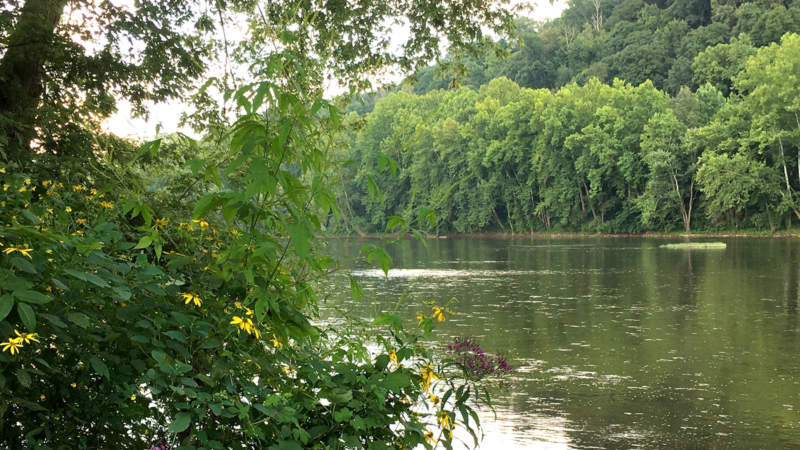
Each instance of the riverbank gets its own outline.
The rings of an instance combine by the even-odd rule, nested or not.
[[[525,238],[538,239],[547,238],[556,239],[605,238],[644,238],[667,239],[736,238],[800,238],[800,230],[792,230],[779,232],[757,231],[711,232],[695,232],[691,233],[679,232],[616,233],[564,232],[503,233],[499,232],[458,233],[424,234],[427,239],[473,238],[510,239],[520,239]],[[395,234],[361,233],[357,234],[344,234],[328,236],[328,238],[365,238],[369,239],[392,238],[413,238],[414,236],[410,234],[403,236]]]

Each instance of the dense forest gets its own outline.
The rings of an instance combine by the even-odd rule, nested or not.
[[[800,6],[796,3],[646,2],[627,0],[619,2],[573,2],[558,20],[541,24],[518,20],[519,40],[504,43],[508,58],[450,56],[440,65],[421,69],[413,79],[352,104],[347,119],[352,131],[342,137],[342,158],[352,162],[341,186],[340,203],[347,220],[362,232],[436,215],[439,219],[430,232],[500,232],[575,231],[614,232],[790,229],[800,218],[800,83]],[[451,75],[466,67],[464,76]]]

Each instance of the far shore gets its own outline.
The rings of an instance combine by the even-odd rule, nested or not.
[[[618,233],[562,232],[540,232],[514,233],[492,232],[424,234],[427,239],[476,238],[503,239],[540,239],[544,238],[557,239],[608,238],[624,238],[683,239],[728,238],[800,238],[800,231],[765,232],[761,231],[738,231],[734,232],[700,232],[696,233],[674,232]],[[362,238],[366,239],[397,238],[414,238],[410,233],[406,235],[371,233],[354,233],[352,234],[337,234],[326,237],[335,239]]]

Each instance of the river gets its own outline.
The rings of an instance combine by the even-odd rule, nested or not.
[[[353,304],[345,276],[334,277],[334,294],[321,303],[321,316],[334,320],[337,307],[367,317],[402,299],[400,311],[412,323],[416,312],[431,309],[423,301],[457,299],[453,314],[437,328],[437,337],[443,344],[458,336],[475,337],[487,352],[505,352],[515,370],[508,390],[497,393],[497,418],[487,411],[482,412],[486,435],[481,448],[541,448],[545,449],[638,448],[688,449],[693,448],[800,448],[800,333],[798,329],[798,285],[800,281],[800,240],[777,238],[713,239],[728,243],[725,250],[674,250],[658,246],[675,240],[635,238],[511,239],[453,238],[426,241],[404,240],[389,248],[395,262],[387,278],[378,270],[357,266],[349,268],[363,285],[367,299]],[[346,260],[357,254],[364,240],[338,239],[330,241],[330,252]]]

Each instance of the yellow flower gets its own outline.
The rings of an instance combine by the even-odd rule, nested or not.
[[[102,206],[107,209],[112,209],[114,208],[114,204],[110,202],[104,201],[100,203],[101,205]]]
[[[65,209],[65,212],[69,213],[72,212],[72,208],[69,206],[68,205]]]
[[[156,219],[154,224],[152,228],[156,229],[157,228],[162,227],[167,225],[169,221],[168,219],[161,217],[163,218],[157,219]]]
[[[190,304],[188,303],[192,302],[198,307],[202,305],[202,302],[200,298],[196,295],[189,293],[183,293],[182,296],[185,301],[185,304]]]
[[[0,173],[5,174],[6,172],[6,171],[5,167],[1,168],[0,169]]]
[[[200,225],[202,231],[206,231],[209,227],[209,223],[207,221],[203,220],[194,219],[191,221]]]
[[[83,230],[78,230],[73,233],[71,234],[73,235],[82,236],[86,235],[85,234]]]
[[[389,357],[391,362],[392,361],[397,362],[397,355],[395,350],[393,349],[389,352]]]
[[[87,187],[80,185],[74,185],[73,187],[73,191],[86,191],[87,189]]]
[[[39,342],[37,333],[20,333],[16,330],[15,329],[15,333],[17,336],[16,340],[17,339],[23,340],[25,344],[28,344],[33,341],[34,342]]]
[[[24,182],[26,185],[30,185],[31,183],[31,182],[30,178],[26,178],[25,180],[24,178]]]
[[[0,346],[1,344],[3,346],[2,351],[9,351],[12,356],[16,353],[19,353],[19,349],[23,347],[23,338],[10,338],[5,342],[0,342]]]
[[[444,311],[443,309],[436,306],[434,306],[433,309],[434,310],[433,317],[434,318],[439,322],[441,322],[445,320]]]
[[[95,189],[93,187],[90,191],[91,195],[95,195],[99,192]]]
[[[83,218],[79,218],[81,219],[77,219],[74,221],[78,224],[85,224],[87,221],[87,219]]]
[[[452,430],[455,426],[451,416],[449,413],[442,411],[438,414],[438,421],[441,427],[446,430]]]
[[[272,341],[273,347],[278,348],[282,348],[283,346],[283,345],[277,338],[277,336],[273,335]]]
[[[74,383],[72,383],[69,385],[73,388],[76,388],[77,386],[77,384],[73,382]]]
[[[194,227],[192,225],[185,222],[181,222],[178,224],[178,228],[180,229],[184,229],[188,231],[193,231],[194,229]]]
[[[239,326],[239,331],[243,330],[249,335],[255,335],[256,338],[260,338],[261,335],[259,330],[250,318],[244,318],[237,316],[233,316],[230,324]]]
[[[424,316],[421,314],[417,314],[416,319],[417,317],[418,323],[420,326],[424,321]]]
[[[27,246],[27,245],[24,247],[10,247],[5,249],[4,252],[6,254],[10,254],[14,252],[18,252],[32,260],[30,253],[33,249]]]
[[[8,190],[9,186],[7,184],[3,186],[3,188],[4,192]]]
[[[52,181],[50,180],[45,180],[42,182],[42,186],[45,187],[47,187],[51,185],[52,183]]]
[[[23,186],[19,188],[18,191],[19,192],[25,192],[27,190],[25,186]]]
[[[43,394],[41,395],[40,396],[40,400],[45,400],[46,396]]]
[[[135,401],[136,399],[136,395],[134,394],[132,394],[130,398],[131,401]]]
[[[434,406],[437,406],[441,400],[439,397],[431,393],[430,392],[429,397]]]
[[[438,376],[433,372],[433,367],[430,363],[429,365],[420,369],[420,374],[422,378],[421,384],[423,391],[427,391],[430,386],[432,380],[438,379]]]
[[[425,433],[425,438],[427,442],[433,445],[436,445],[437,441],[433,437],[433,432],[431,431],[429,431]]]

